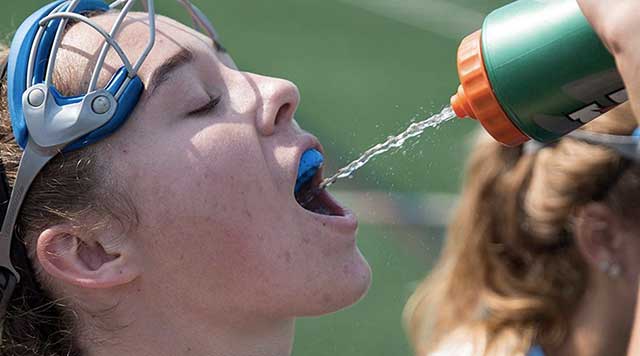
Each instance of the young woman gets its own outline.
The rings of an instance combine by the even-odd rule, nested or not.
[[[406,312],[408,330],[419,356],[540,356],[624,356],[631,332],[640,268],[640,157],[626,156],[604,144],[593,144],[567,136],[555,144],[546,146],[527,145],[517,148],[505,148],[484,134],[473,149],[459,206],[450,227],[443,253],[433,273],[419,288],[409,301]],[[637,124],[631,114],[616,111],[593,121],[585,130],[604,134],[631,135]]]
[[[619,69],[625,82],[636,119],[640,125],[640,42],[639,38],[640,24],[637,20],[638,13],[640,13],[640,2],[633,0],[610,2],[599,0],[577,0],[583,11],[602,39],[616,58]],[[634,331],[628,355],[640,355],[640,308],[636,313],[636,320],[634,326]]]
[[[369,287],[370,270],[355,244],[356,218],[326,195],[317,203],[324,214],[302,209],[293,194],[300,157],[309,148],[322,149],[316,138],[300,129],[293,118],[300,97],[292,82],[239,71],[220,46],[201,34],[166,17],[156,17],[155,45],[138,73],[146,87],[131,117],[111,136],[82,149],[57,155],[37,176],[23,205],[16,226],[14,260],[22,277],[7,308],[0,350],[1,355],[93,355],[235,355],[290,355],[296,317],[330,313],[356,302]],[[76,95],[85,91],[103,41],[101,36],[82,22],[68,27],[57,57],[54,84],[63,95]],[[7,85],[3,78],[0,100],[0,154],[11,186],[14,181],[21,152],[13,138],[7,104]],[[144,51],[150,34],[147,14],[133,13],[128,16],[117,39],[129,58],[138,58]],[[103,86],[123,63],[111,52],[99,77]],[[108,30],[118,16],[110,11],[93,15],[91,19]]]

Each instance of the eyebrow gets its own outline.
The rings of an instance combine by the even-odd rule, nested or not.
[[[149,90],[149,95],[152,95],[155,90],[170,79],[171,73],[183,66],[192,63],[195,57],[194,53],[190,49],[184,48],[169,58],[153,72],[151,76]]]

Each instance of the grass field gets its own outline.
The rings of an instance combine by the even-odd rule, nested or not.
[[[443,107],[457,87],[455,61],[457,45],[464,35],[479,27],[483,18],[490,10],[508,2],[504,0],[479,1],[469,0],[193,0],[213,21],[226,46],[242,69],[293,80],[299,87],[303,98],[296,118],[302,126],[316,134],[326,146],[329,172],[348,162],[365,149],[388,136],[404,129],[411,121],[423,118]],[[360,246],[370,262],[374,272],[373,286],[368,296],[355,306],[334,315],[299,321],[294,354],[300,356],[348,355],[353,356],[390,356],[411,354],[400,323],[401,310],[416,281],[425,275],[438,253],[443,235],[442,229],[425,230],[394,225],[364,225],[360,233]],[[472,122],[454,121],[428,133],[407,148],[376,160],[359,172],[355,178],[336,184],[337,189],[412,192],[457,192],[469,134],[477,125]],[[46,2],[33,0],[5,0],[0,17],[0,34],[6,37],[27,14]],[[156,5],[160,12],[186,20],[185,16],[173,0],[159,0]]]

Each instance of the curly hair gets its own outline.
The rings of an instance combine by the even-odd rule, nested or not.
[[[457,330],[465,329],[472,334],[481,335],[477,342],[486,355],[512,355],[526,352],[534,342],[546,345],[558,345],[569,333],[569,321],[586,289],[588,269],[573,239],[573,218],[576,210],[592,201],[601,201],[622,218],[631,219],[638,214],[637,202],[640,198],[640,166],[621,157],[614,151],[603,146],[593,145],[567,137],[532,154],[525,154],[521,147],[506,148],[484,134],[478,138],[468,164],[466,180],[456,213],[450,225],[444,250],[434,271],[419,287],[405,308],[405,322],[418,354],[426,355]],[[637,125],[631,114],[598,118],[584,129],[609,134],[630,135]]]

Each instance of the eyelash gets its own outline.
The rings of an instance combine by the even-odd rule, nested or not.
[[[209,114],[214,111],[221,100],[221,97],[214,97],[205,105],[200,108],[197,109],[188,113],[189,116],[193,116],[197,117],[202,116]]]

